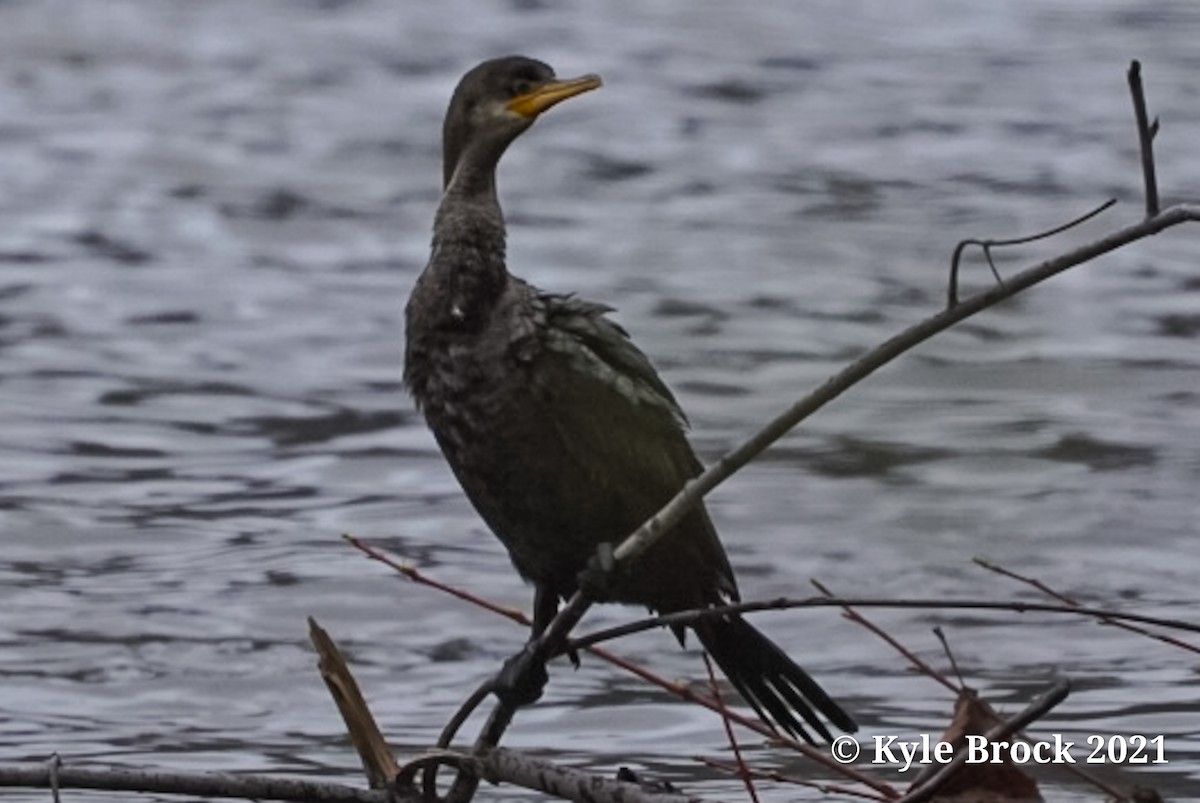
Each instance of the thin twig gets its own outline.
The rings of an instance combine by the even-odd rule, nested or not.
[[[1076,610],[1083,608],[1077,601],[1051,588],[1040,580],[1024,576],[979,557],[975,557],[972,562],[990,571],[1026,584]],[[1132,632],[1195,653],[1200,653],[1200,647],[1165,634],[1156,633],[1117,619],[1109,615],[1097,617],[1100,622]]]
[[[1060,226],[1031,235],[1006,239],[984,239],[968,238],[959,242],[953,252],[947,292],[948,299],[947,304],[948,308],[952,308],[958,304],[958,289],[961,258],[966,248],[973,245],[981,248],[991,271],[998,285],[1003,286],[1004,282],[993,260],[991,250],[995,247],[1005,247],[1026,244],[1051,237],[1075,227],[1100,214],[1117,203],[1117,199],[1112,198],[1088,212]]]
[[[342,537],[348,543],[370,558],[391,568],[417,584],[430,587],[502,616],[527,627],[531,625],[531,621],[523,611],[509,607],[499,605],[491,601],[460,588],[446,584],[421,572],[415,566],[397,561],[370,544],[349,533],[345,533]]]
[[[489,680],[478,687],[461,705],[444,727],[436,744],[437,748],[448,748],[461,727],[470,716],[478,707],[492,692],[494,684]]]
[[[1132,60],[1127,75],[1132,97],[1137,127],[1142,169],[1144,182],[1146,217],[1152,218],[1159,214],[1159,199],[1153,150],[1153,140],[1158,131],[1159,125],[1157,118],[1152,122],[1149,121],[1141,76],[1141,66],[1139,60]]]
[[[984,734],[984,738],[989,742],[1003,740],[1045,715],[1069,695],[1070,688],[1069,681],[1063,680],[1058,682],[1041,697],[1035,700],[1013,718],[999,723]],[[967,749],[959,749],[949,763],[942,767],[917,788],[911,790],[896,803],[919,803],[930,799],[945,782],[965,763],[972,753]]]
[[[751,799],[752,803],[760,803],[752,775],[743,758],[740,747],[733,730],[729,713],[724,704],[710,657],[706,652],[703,657],[713,698],[719,706],[725,733],[737,767],[737,773],[745,786]]]
[[[967,689],[967,684],[959,667],[943,630],[940,626],[936,626],[931,629],[935,636],[939,641],[941,645],[953,672],[958,679],[960,689]]]
[[[495,749],[511,722],[516,710],[515,706],[501,702],[492,710],[487,721],[473,745],[472,752],[476,754]],[[473,797],[480,779],[478,775],[461,769],[457,774],[445,798],[445,803],[468,803]],[[437,800],[436,795],[430,797],[429,790],[435,790],[434,771],[425,773],[426,800]]]
[[[49,761],[49,784],[52,794],[53,803],[61,803],[59,774],[62,768],[63,763],[60,755],[56,751]]]
[[[1101,619],[1106,618],[1129,621],[1192,632],[1200,632],[1200,624],[1165,618],[1088,607],[1020,601],[925,599],[815,597],[804,599],[780,598],[685,611],[651,617],[589,633],[571,641],[571,646],[580,649],[635,633],[666,626],[689,626],[706,618],[773,610],[788,610],[802,608],[840,607],[947,610],[985,610],[1027,613],[1068,614]]]
[[[913,665],[917,670],[938,682],[957,695],[961,690],[957,687],[943,675],[881,628],[861,615],[858,611],[847,605],[843,605],[843,616],[865,628],[883,640]],[[814,579],[809,580],[827,599],[837,599],[826,586]]]

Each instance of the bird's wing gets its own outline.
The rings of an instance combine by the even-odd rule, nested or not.
[[[557,445],[588,480],[588,516],[618,541],[651,516],[703,468],[684,435],[686,420],[676,400],[644,354],[632,343],[625,331],[606,317],[611,308],[569,296],[535,293],[531,296],[539,346],[533,360],[539,368],[530,372],[551,402],[544,407],[547,423],[556,433]],[[677,526],[681,535],[639,561],[634,575],[646,574],[646,584],[662,583],[661,597],[650,606],[660,610],[714,603],[717,592],[736,599],[737,587],[723,548],[702,503]],[[705,596],[696,596],[697,589],[706,589]]]
[[[605,305],[580,299],[572,295],[539,293],[535,298],[544,316],[544,341],[547,347],[578,362],[580,370],[590,371],[638,404],[648,405],[669,412],[679,427],[687,427],[687,419],[667,385],[661,379],[645,354],[633,343],[624,329],[605,316],[614,309]]]

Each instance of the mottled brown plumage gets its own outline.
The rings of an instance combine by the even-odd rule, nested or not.
[[[684,434],[684,415],[646,357],[606,315],[608,308],[566,295],[544,293],[508,273],[505,262],[505,228],[495,189],[495,167],[505,148],[549,106],[600,85],[594,76],[560,83],[547,65],[520,56],[483,62],[462,79],[449,105],[443,135],[445,192],[435,220],[432,254],[407,303],[405,381],[470,501],[508,550],[515,568],[538,590],[534,628],[543,627],[557,602],[576,591],[579,575],[602,543],[616,543],[638,527],[702,469]],[[741,617],[731,616],[702,622],[694,628],[702,643],[748,701],[788,731],[808,738],[796,714],[828,740],[830,734],[811,709],[816,708],[838,727],[853,731],[855,724],[800,667]],[[739,598],[733,571],[702,504],[632,566],[620,568],[606,588],[609,599],[665,612],[716,605]]]

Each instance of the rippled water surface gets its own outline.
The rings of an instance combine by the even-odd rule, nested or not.
[[[523,607],[530,596],[462,496],[400,386],[403,300],[424,261],[439,186],[439,121],[457,76],[482,58],[518,51],[546,59],[564,75],[601,72],[606,88],[555,110],[511,151],[500,173],[514,270],[542,286],[610,303],[678,393],[703,458],[712,460],[857,354],[939,308],[950,251],[962,237],[1019,235],[1056,225],[1115,195],[1118,209],[1056,240],[997,255],[1003,273],[1138,219],[1142,191],[1124,71],[1131,57],[1144,60],[1166,199],[1200,198],[1200,6],[1185,1],[836,3],[395,3],[388,0],[171,3],[10,0],[0,7],[0,761],[68,760],[304,774],[357,783],[357,763],[307,648],[305,616],[315,615],[346,648],[378,718],[403,755],[429,744],[460,699],[522,641],[519,630],[394,577],[341,542],[346,530],[383,545],[436,577]],[[813,418],[710,499],[746,596],[810,595],[810,576],[847,595],[1043,599],[970,563],[981,554],[1089,604],[1195,620],[1200,449],[1200,230],[1173,230],[1075,270],[921,347]],[[1036,732],[1165,735],[1167,766],[1099,774],[1184,799],[1200,787],[1200,691],[1194,654],[1112,628],[1065,617],[882,611],[871,616],[933,664],[947,664],[929,628],[942,624],[968,681],[1010,714],[1056,678],[1070,677],[1074,692]],[[695,767],[690,755],[726,752],[720,722],[589,661],[577,672],[556,664],[545,700],[520,716],[506,743],[587,767],[647,766],[703,795],[740,797],[739,786]],[[768,615],[758,620],[859,717],[867,735],[939,733],[952,700],[871,635],[827,610]],[[654,632],[621,648],[670,677],[702,677],[700,660]],[[1053,773],[1044,782],[1058,799],[1097,799],[1081,782]],[[988,287],[987,266],[972,257],[965,270],[972,290]],[[597,609],[592,625],[627,620],[635,610]]]

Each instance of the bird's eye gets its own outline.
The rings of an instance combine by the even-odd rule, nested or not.
[[[533,86],[530,81],[521,79],[514,82],[511,86],[511,91],[512,97],[519,97],[527,94],[532,90]]]

